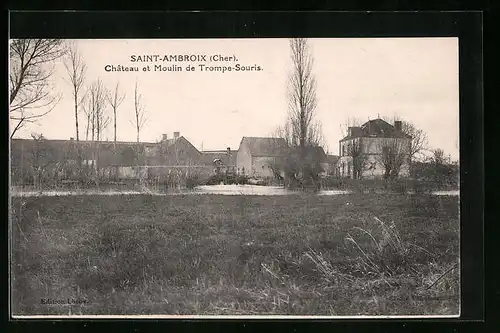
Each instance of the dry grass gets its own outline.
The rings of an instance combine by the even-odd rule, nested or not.
[[[459,246],[458,201],[452,197],[386,195],[302,196],[276,197],[199,195],[156,197],[144,195],[124,195],[105,197],[79,196],[67,197],[13,198],[13,313],[18,314],[287,314],[332,315],[383,314],[459,314],[458,267]],[[41,305],[41,298],[62,299],[84,299],[89,303],[82,305]]]

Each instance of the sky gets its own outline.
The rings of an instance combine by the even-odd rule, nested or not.
[[[147,121],[140,134],[141,141],[154,142],[166,134],[171,138],[176,130],[200,150],[237,149],[243,136],[268,136],[285,121],[287,112],[286,95],[288,76],[292,67],[288,39],[168,39],[122,40],[79,40],[75,42],[88,67],[85,84],[89,85],[99,77],[108,89],[113,89],[118,81],[126,96],[117,113],[117,136],[119,141],[136,141],[136,133],[131,121],[134,116],[134,88],[136,81],[144,104]],[[379,117],[395,117],[410,122],[427,133],[429,148],[441,148],[454,159],[459,159],[459,89],[458,38],[324,38],[308,40],[310,51],[314,59],[313,72],[317,82],[317,106],[315,119],[321,123],[328,151],[332,154],[338,154],[338,142],[342,137],[341,127],[352,117],[365,121]],[[15,137],[30,137],[31,132],[42,133],[47,139],[68,139],[76,136],[72,92],[62,61],[57,61],[53,81],[55,92],[61,94],[62,99],[50,113],[34,124],[30,124],[17,133]],[[200,64],[211,66],[260,66],[261,71],[201,71]],[[162,61],[164,56],[177,55],[205,55],[208,61]],[[105,71],[106,65],[138,67],[138,72]],[[133,62],[131,56],[159,55],[157,62]],[[154,71],[154,65],[168,66],[179,65],[183,71]],[[210,56],[234,56],[237,61],[210,61]],[[79,117],[81,139],[85,139],[85,120],[82,112]],[[112,125],[104,132],[103,139],[113,140]],[[193,66],[195,71],[186,71],[186,66]],[[150,65],[151,71],[143,71],[143,67]]]

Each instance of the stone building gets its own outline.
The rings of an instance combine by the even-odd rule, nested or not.
[[[348,127],[348,135],[339,141],[339,150],[340,156],[337,166],[339,176],[347,178],[371,178],[388,177],[393,178],[409,176],[410,157],[409,153],[412,139],[410,136],[403,132],[401,121],[395,121],[393,125],[381,119],[370,120],[359,127]]]
[[[275,176],[276,170],[273,170],[273,166],[282,164],[283,159],[287,154],[288,147],[285,140],[281,138],[257,137],[243,137],[240,143],[237,154],[236,161],[237,173],[251,177],[260,178],[271,178]]]

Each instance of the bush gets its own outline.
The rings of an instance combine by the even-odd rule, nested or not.
[[[186,186],[188,189],[192,189],[202,184],[202,182],[199,176],[199,175],[194,174],[196,175],[190,175],[186,177]]]
[[[390,192],[402,194],[406,194],[408,191],[408,184],[406,180],[392,180],[390,181],[386,181],[388,186],[387,185],[389,193]]]
[[[255,184],[255,185],[262,186],[269,186],[270,184],[270,180],[268,179],[259,179]]]
[[[224,181],[224,179],[223,175],[219,174],[215,174],[211,176],[205,181],[205,185],[217,185]]]
[[[413,182],[413,185],[412,189],[413,189],[415,193],[422,194],[426,194],[431,192],[436,189],[436,185],[429,181],[425,181],[417,180]]]
[[[321,180],[321,186],[322,188],[326,188],[343,189],[344,187],[344,181],[342,178],[335,176],[327,176]]]
[[[217,185],[222,183],[226,185],[233,184],[247,184],[249,183],[249,179],[247,176],[243,175],[239,175],[227,174],[229,175],[221,174],[215,174],[211,176],[204,182],[202,182],[206,185]]]
[[[248,177],[244,175],[238,175],[236,178],[236,183],[239,184],[243,185],[248,184]]]
[[[433,183],[435,187],[450,189],[451,188],[457,188],[459,179],[459,166],[451,164],[443,164],[427,163],[415,162],[412,167],[412,176],[414,179],[418,179],[427,183]]]

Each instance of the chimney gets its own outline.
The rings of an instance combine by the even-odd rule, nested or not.
[[[72,137],[70,137],[70,141],[74,141],[74,138]]]
[[[227,153],[230,154],[231,154],[231,148],[229,147],[227,147]]]
[[[162,134],[162,141],[166,141],[168,139],[168,135],[166,134]]]
[[[348,127],[348,135],[351,136],[358,135],[359,133],[360,127],[358,126],[354,126],[352,127]]]
[[[395,121],[394,124],[394,128],[395,126],[396,131],[402,131],[402,121]]]
[[[180,135],[180,132],[176,132],[172,133],[174,134],[174,139],[178,139]]]

